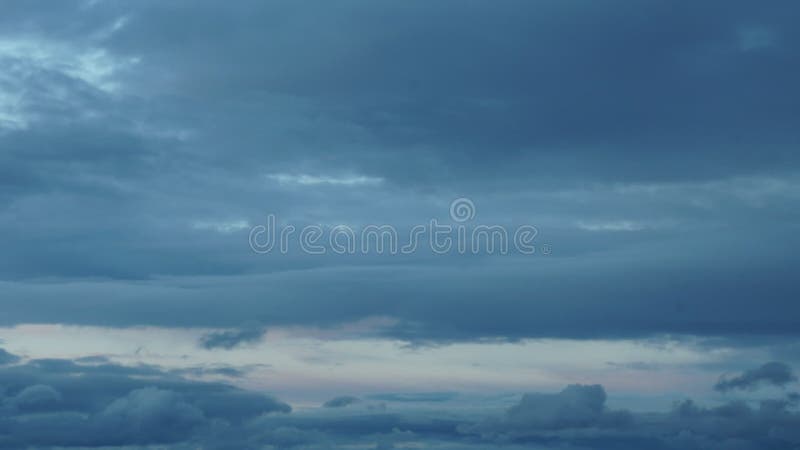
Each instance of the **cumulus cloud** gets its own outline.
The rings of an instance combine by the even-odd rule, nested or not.
[[[562,430],[601,429],[624,429],[633,425],[633,416],[629,411],[609,411],[606,406],[606,392],[601,385],[571,385],[556,394],[531,393],[523,395],[519,403],[509,408],[504,417],[491,419],[473,426],[462,426],[461,430],[467,433],[476,433],[492,439],[522,441],[535,438],[543,433]]]
[[[0,383],[5,389],[0,405],[0,443],[5,448],[34,446],[38,448],[150,445],[192,441],[211,429],[237,427],[266,414],[291,412],[290,406],[266,395],[242,390],[225,384],[189,380],[154,366],[121,366],[105,362],[87,363],[63,359],[31,360],[24,364],[0,368]]]
[[[0,368],[0,384],[5,388],[0,400],[0,445],[4,448],[76,449],[94,447],[114,448],[155,447],[179,450],[194,448],[273,448],[277,449],[366,448],[514,449],[670,449],[791,449],[800,444],[800,415],[793,406],[797,395],[763,399],[755,405],[737,400],[708,408],[688,399],[675,404],[671,411],[647,414],[608,408],[606,390],[600,385],[571,385],[556,393],[526,393],[502,414],[464,412],[459,404],[440,399],[435,410],[418,402],[407,402],[400,412],[343,408],[358,399],[348,396],[336,397],[325,404],[325,415],[309,410],[292,413],[288,405],[273,398],[220,383],[189,380],[153,365],[123,366],[94,358],[90,360],[42,359]]]
[[[199,407],[184,400],[183,396],[175,392],[152,387],[147,387],[131,391],[126,396],[114,400],[97,415],[95,426],[110,436],[115,436],[116,444],[150,444],[156,442],[173,442],[187,439],[197,427],[207,425],[204,413]]]
[[[478,437],[488,444],[506,446],[521,445],[545,448],[639,449],[643,448],[684,449],[759,449],[763,448],[790,449],[800,443],[800,434],[795,431],[800,424],[800,413],[792,410],[788,399],[764,399],[755,407],[738,400],[711,408],[703,407],[690,400],[676,403],[669,413],[634,413],[624,410],[610,411],[605,408],[605,393],[602,387],[573,385],[556,394],[526,394],[517,405],[511,406],[504,417],[494,418],[470,425],[459,425],[459,432],[469,436]]]
[[[783,387],[790,383],[797,381],[797,377],[794,374],[791,367],[784,363],[780,362],[769,362],[757,368],[748,370],[737,376],[731,377],[722,376],[714,387],[715,390],[722,392],[738,389],[747,390],[752,390],[761,385],[769,385]]]
[[[630,423],[630,415],[623,412],[613,412],[605,410],[606,394],[602,386],[598,385],[571,385],[556,394],[525,394],[519,403],[508,410],[506,418],[509,423],[516,425],[548,429],[622,426]]]
[[[9,401],[21,411],[50,410],[61,401],[61,394],[52,387],[47,385],[37,384],[38,385],[27,386]]]

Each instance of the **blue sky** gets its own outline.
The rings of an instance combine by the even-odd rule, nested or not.
[[[549,448],[790,449],[800,445],[795,368],[800,360],[797,238],[800,197],[800,88],[800,6],[793,2],[554,1],[151,1],[5,1],[0,14],[0,333],[0,448]],[[416,227],[426,227],[413,251],[339,251],[335,230],[347,229],[360,238],[372,227],[389,227],[404,245]],[[458,251],[483,226],[505,232],[511,251]],[[286,247],[256,252],[266,229],[293,230]],[[428,233],[433,225],[450,227],[453,249],[437,252]],[[523,252],[513,236],[520,227],[529,227],[533,252]],[[322,255],[307,250],[315,229]],[[467,216],[458,216],[454,201],[468,206]]]

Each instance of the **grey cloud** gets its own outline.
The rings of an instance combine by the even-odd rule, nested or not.
[[[800,331],[796,242],[800,192],[797,114],[800,72],[800,7],[792,0],[756,5],[745,0],[695,2],[512,0],[499,4],[455,0],[390,2],[355,0],[301,3],[282,1],[139,1],[4,1],[0,33],[0,324],[57,323],[119,327],[146,325],[219,329],[199,341],[207,349],[229,349],[262,339],[264,325],[330,329],[380,316],[382,325],[354,334],[432,346],[451,342],[532,338],[647,338],[664,334],[734,338],[743,346],[767,337],[793,343]],[[331,418],[260,416],[264,412],[289,411],[285,403],[223,384],[193,382],[181,376],[240,376],[246,368],[207,366],[168,370],[153,366],[124,367],[103,359],[26,361],[0,350],[0,447],[170,446],[177,448],[323,448],[358,443],[386,448],[422,441],[446,450],[469,448],[792,448],[798,445],[795,398],[710,408],[684,403],[671,414],[651,416],[608,411],[600,387],[572,387],[558,394],[531,394],[495,422],[380,413],[348,417],[350,408],[326,410]],[[446,215],[449,200],[468,195],[479,206],[476,223],[535,224],[555,251],[548,257],[417,254],[393,257],[363,256],[253,255],[247,244],[247,229],[272,211],[292,225],[391,223],[403,229]],[[774,363],[719,382],[717,390],[749,389],[760,384],[785,385],[795,377],[787,367]],[[305,185],[278,183],[274,174],[381,179],[382,183]],[[408,408],[447,405],[449,393],[385,397]]]
[[[482,418],[464,411],[447,400],[439,402],[435,410],[410,404],[399,414],[346,408],[326,408],[326,412],[302,411],[287,415],[290,406],[268,397],[222,384],[187,380],[153,366],[122,366],[101,362],[88,364],[67,360],[49,359],[0,368],[0,384],[5,387],[0,403],[0,444],[5,448],[130,448],[154,446],[171,450],[241,448],[311,449],[362,446],[454,449],[543,449],[547,448],[582,449],[670,449],[674,450],[743,448],[787,450],[800,445],[800,415],[792,407],[792,397],[762,400],[755,406],[737,400],[709,408],[688,400],[678,403],[667,413],[638,413],[607,408],[605,389],[599,385],[571,385],[557,393],[526,393],[502,415]]]
[[[257,326],[249,326],[241,329],[213,332],[207,334],[201,337],[200,343],[203,348],[211,350],[219,348],[229,350],[242,345],[251,344],[255,343],[261,340],[266,332],[265,328]]]
[[[0,365],[5,365],[14,364],[20,361],[20,357],[16,355],[10,353],[4,349],[0,349]]]
[[[714,387],[714,389],[721,392],[725,392],[738,389],[749,390],[755,389],[760,385],[770,385],[782,387],[797,380],[790,366],[781,362],[769,362],[757,368],[748,370],[737,376],[733,377],[722,377]]]
[[[789,403],[783,399],[764,400],[755,408],[743,402],[734,401],[712,408],[702,407],[690,400],[676,403],[670,413],[632,413],[628,411],[609,411],[605,409],[603,389],[598,386],[571,386],[556,394],[526,394],[519,403],[509,409],[506,417],[491,419],[471,425],[460,425],[459,430],[464,434],[480,437],[487,442],[505,445],[525,445],[566,448],[631,449],[642,448],[665,449],[759,449],[763,448],[790,449],[799,442],[800,435],[793,431],[800,422],[800,415],[788,407]]]
[[[789,2],[756,12],[743,1],[669,8],[658,2],[565,5],[557,2],[513,2],[503,7],[473,5],[465,9],[457,2],[404,4],[349,2],[336,9],[320,3],[311,10],[276,1],[265,5],[243,4],[220,10],[208,3],[188,11],[152,3],[132,11],[130,22],[103,45],[121,54],[143,54],[153,62],[142,69],[150,88],[198,96],[216,105],[220,98],[243,99],[243,107],[258,111],[261,106],[245,100],[265,92],[279,92],[310,102],[322,117],[315,125],[334,123],[336,132],[326,135],[317,128],[312,135],[298,138],[313,142],[323,135],[333,146],[352,136],[359,147],[380,146],[380,155],[366,156],[367,149],[345,150],[349,161],[367,171],[388,171],[394,180],[433,182],[437,172],[426,166],[412,172],[410,162],[425,157],[456,179],[465,176],[521,175],[538,163],[575,177],[684,178],[779,167],[794,157],[781,149],[782,143],[793,139],[787,102],[765,105],[764,100],[797,95],[789,81],[798,68],[789,58],[798,41],[790,20],[799,13]],[[773,44],[749,53],[740,49],[740,35],[754,22],[780,36]],[[208,22],[237,25],[218,38],[196,32]],[[245,129],[255,120],[219,121],[231,131]],[[681,163],[695,151],[703,154],[692,168]],[[203,64],[210,48],[216,50],[216,65]],[[503,29],[490,40],[474,30],[492,30]],[[757,159],[748,152],[749,145],[759,145],[763,152]],[[558,26],[579,23],[584,14],[595,19],[581,26]],[[299,150],[313,159],[318,156],[313,150]],[[753,98],[742,94],[749,90],[759,94]],[[736,128],[735,137],[724,133]]]
[[[800,415],[791,409],[786,399],[766,399],[754,406],[741,402],[731,402],[715,407],[703,407],[690,400],[677,403],[671,411],[660,413],[635,413],[625,410],[611,410],[606,407],[604,389],[599,386],[571,386],[552,394],[534,393],[526,394],[502,416],[479,419],[460,413],[456,407],[443,420],[441,409],[435,413],[421,409],[410,409],[401,414],[348,414],[346,410],[338,410],[339,415],[265,417],[252,424],[262,431],[251,436],[251,442],[265,442],[259,439],[279,439],[288,448],[306,449],[324,447],[341,448],[358,443],[376,443],[386,448],[400,448],[411,445],[427,448],[466,449],[537,449],[560,448],[573,450],[584,449],[664,449],[679,450],[702,449],[790,449],[800,443],[800,436],[794,431],[800,422]]]
[[[527,337],[635,337],[682,333],[708,336],[734,334],[791,336],[798,329],[797,316],[785,313],[795,306],[793,293],[797,290],[797,281],[786,268],[768,263],[747,263],[714,257],[712,261],[691,263],[692,251],[649,263],[637,260],[637,267],[628,267],[631,260],[621,250],[608,259],[604,255],[566,260],[499,258],[493,264],[481,261],[449,268],[447,259],[418,266],[327,268],[253,276],[206,278],[200,277],[132,283],[101,281],[43,284],[32,283],[4,283],[9,298],[2,306],[6,322],[55,322],[117,326],[139,324],[166,326],[238,327],[244,319],[254,319],[267,326],[288,326],[300,324],[328,327],[369,317],[392,317],[398,320],[371,331],[375,334],[413,341],[430,340],[441,342],[486,338],[515,339]],[[95,315],[79,314],[73,304],[95,305]],[[755,318],[751,315],[752,298],[760,298],[760,314]],[[771,288],[769,297],[760,295],[767,285]],[[704,269],[706,262],[717,264],[714,270]],[[165,299],[169,299],[170,310],[163,310]],[[706,271],[702,280],[696,276],[702,269]]]
[[[345,407],[351,405],[360,401],[360,399],[356,397],[352,396],[340,396],[329,400],[324,403],[322,407],[331,408],[338,408]]]
[[[26,387],[15,396],[11,401],[15,407],[23,411],[34,411],[38,409],[45,410],[53,409],[53,406],[59,403],[62,398],[60,393],[52,387],[47,385],[38,384]]]
[[[416,342],[557,336],[643,337],[660,334],[745,335],[796,335],[796,257],[786,244],[796,237],[798,192],[795,114],[799,7],[788,0],[757,8],[744,1],[714,1],[675,7],[659,2],[510,2],[502,5],[448,2],[319,2],[303,7],[288,2],[178,3],[63,2],[56,7],[42,3],[9,1],[0,20],[0,91],[0,117],[21,123],[0,125],[0,244],[0,278],[10,297],[0,308],[3,324],[58,322],[123,326],[136,324],[234,328],[253,316],[266,325],[334,326],[372,316],[393,317],[399,322],[387,335]],[[476,199],[481,222],[535,223],[555,251],[549,262],[463,256],[435,259],[428,253],[403,258],[275,256],[255,257],[247,247],[246,230],[223,232],[214,223],[259,223],[271,211],[294,223],[395,223],[404,227],[446,214],[447,202],[459,194]],[[338,176],[353,174],[385,180],[378,186],[280,186],[267,176],[278,173]],[[213,348],[226,348],[254,333],[223,332],[208,338]],[[633,223],[628,231],[609,232],[618,223]]]
[[[601,385],[570,385],[557,394],[525,394],[517,404],[508,409],[505,417],[490,420],[472,427],[462,427],[462,432],[475,433],[500,439],[523,440],[537,436],[543,431],[552,430],[585,429],[625,429],[633,426],[633,415],[627,411],[611,411],[606,408],[606,393]]]
[[[523,396],[519,404],[509,409],[506,418],[508,422],[515,425],[557,429],[562,428],[573,428],[623,426],[629,424],[631,419],[629,414],[618,412],[607,411],[605,406],[606,394],[602,386],[598,385],[571,385],[555,395],[537,394],[527,394]]]
[[[84,364],[69,360],[51,359],[47,360],[33,360],[28,363],[0,368],[0,383],[4,388],[0,411],[0,432],[4,448],[95,447],[99,446],[122,447],[134,445],[168,444],[196,440],[211,427],[235,427],[265,414],[291,412],[289,405],[264,395],[246,391],[224,384],[188,380],[153,366],[123,366],[112,364]]]
[[[163,442],[172,442],[183,439],[190,435],[195,428],[206,425],[203,409],[185,401],[181,396],[174,392],[151,387],[147,387],[131,391],[127,396],[115,400],[99,413],[96,426],[110,436],[115,436],[115,444],[151,444],[156,436]]]

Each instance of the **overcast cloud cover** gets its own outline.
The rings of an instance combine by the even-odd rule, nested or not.
[[[356,443],[372,449],[419,445],[440,448],[796,448],[800,443],[793,367],[800,361],[797,234],[800,215],[800,5],[793,1],[451,0],[436,1],[9,1],[0,4],[0,337],[4,338],[0,442],[9,447],[174,445],[179,448],[333,447]],[[476,213],[468,225],[536,226],[535,254],[438,254],[424,249],[408,254],[309,255],[294,242],[286,252],[254,253],[249,231],[273,214],[280,226],[393,225],[403,234],[434,219],[453,224],[448,208],[455,198],[471,199]],[[651,397],[703,396],[652,416],[609,406],[593,372],[578,371],[580,350],[616,341],[664,360],[637,360],[634,354],[602,354],[604,370],[618,369],[628,397],[645,389],[631,374],[647,374]],[[282,379],[326,390],[325,408],[290,412],[288,401],[262,396]],[[444,386],[419,384],[424,371],[501,395],[494,411],[482,411]],[[476,361],[467,364],[462,349],[474,342],[506,349],[552,341],[552,354],[500,361],[471,347]],[[486,367],[512,372],[539,369],[549,376],[526,383],[480,377]],[[413,359],[444,349],[426,365],[379,365],[387,344]],[[392,412],[392,404],[419,394],[445,395],[439,407]],[[293,354],[313,371],[283,372],[280,362],[262,359],[272,346]],[[357,374],[346,393],[324,383],[335,369]],[[85,348],[80,333],[99,333],[108,345]],[[195,348],[174,347],[180,332],[196,336]],[[378,392],[408,381],[417,392]],[[76,362],[80,352],[109,360],[99,363]],[[521,395],[540,382],[551,388],[547,393]],[[76,329],[57,346],[44,343]],[[319,350],[335,340],[339,354]],[[122,346],[119,336],[139,336]]]

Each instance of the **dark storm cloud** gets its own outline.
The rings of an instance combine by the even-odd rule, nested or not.
[[[786,147],[797,143],[792,105],[798,94],[792,82],[800,69],[794,57],[799,37],[792,24],[799,12],[791,2],[779,2],[768,8],[753,8],[743,1],[673,5],[659,1],[566,4],[554,1],[510,2],[502,6],[451,1],[438,3],[347,2],[342,6],[319,5],[311,9],[284,2],[234,5],[220,10],[210,5],[187,9],[153,3],[130,13],[130,22],[104,44],[124,55],[145,55],[155,63],[144,71],[153,87],[212,100],[242,101],[255,93],[275,92],[312,102],[322,124],[334,123],[336,131],[316,126],[306,142],[335,147],[345,161],[366,171],[379,171],[400,182],[436,183],[441,171],[452,181],[462,177],[526,176],[530,171],[546,178],[570,177],[613,179],[697,179],[783,168],[797,159]],[[218,125],[235,132],[257,124],[250,117],[226,118]],[[262,108],[251,100],[239,106],[256,113]],[[355,140],[356,150],[343,150],[342,140]],[[206,25],[224,31],[214,34],[197,33]],[[300,150],[313,161],[320,156],[317,150]],[[273,149],[270,156],[286,160],[285,150]],[[418,164],[423,157],[433,161],[433,168]],[[253,141],[232,140],[252,148]],[[214,55],[214,64],[207,64],[207,55]]]
[[[435,264],[418,267],[384,267],[312,270],[253,277],[239,277],[143,283],[91,282],[45,285],[5,283],[4,289],[9,297],[2,306],[6,323],[39,321],[119,326],[142,323],[164,326],[214,326],[237,327],[245,317],[270,325],[308,324],[326,327],[374,316],[395,317],[399,322],[382,325],[371,332],[419,342],[502,337],[514,339],[532,336],[567,337],[629,337],[676,332],[706,335],[748,334],[753,335],[793,335],[797,329],[797,316],[785,313],[794,309],[797,283],[788,269],[767,266],[758,270],[720,267],[712,272],[698,264],[679,268],[682,259],[669,263],[661,262],[648,268],[642,261],[636,269],[627,268],[626,258],[614,263],[597,256],[584,261],[559,263],[549,260],[509,261],[496,269],[478,262],[451,269]],[[70,305],[92,299],[96,313],[88,317]],[[162,315],[151,315],[165,299],[170,299],[172,307]],[[759,316],[752,316],[752,298],[759,298]]]
[[[302,5],[292,2],[58,2],[6,2],[0,24],[0,271],[5,297],[0,308],[0,323],[57,322],[120,326],[139,324],[233,328],[254,317],[262,324],[332,326],[377,315],[398,321],[382,334],[422,343],[481,338],[650,336],[659,333],[788,335],[798,331],[794,243],[798,219],[797,136],[799,7],[789,0],[756,6],[749,2],[541,2],[349,2]],[[550,259],[410,256],[406,258],[316,258],[301,254],[254,256],[247,247],[247,229],[274,211],[293,224],[394,223],[403,228],[446,214],[449,201],[465,194],[477,201],[480,221],[535,224],[556,250]],[[241,336],[223,332],[209,342],[231,347]],[[318,184],[291,183],[292,175],[316,175]],[[349,177],[367,177],[375,183],[330,183]]]
[[[738,389],[751,390],[763,385],[771,385],[781,387],[798,380],[787,364],[780,362],[769,362],[757,368],[748,370],[737,376],[731,377],[722,377],[714,387],[717,391],[724,392]]]

